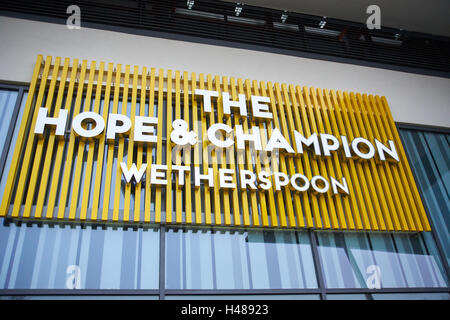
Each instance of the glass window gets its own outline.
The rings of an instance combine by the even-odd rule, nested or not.
[[[0,220],[0,288],[9,289],[155,289],[159,287],[159,230],[138,228],[138,229],[110,227],[99,228],[63,225],[31,225],[10,223]]]
[[[447,263],[450,263],[450,215],[448,214],[450,211],[450,134],[427,132],[415,130],[401,129],[400,133],[417,182],[421,190],[422,199],[425,203],[437,234],[440,240],[447,259]]]
[[[166,289],[269,289],[292,288],[317,288],[317,284],[308,233],[304,232],[284,231],[215,231],[200,229],[168,229],[166,235]]]
[[[318,240],[318,249],[324,276],[325,283],[328,288],[383,288],[416,287],[445,287],[447,283],[442,266],[433,243],[425,240],[423,234],[358,233],[326,232],[317,232]]]
[[[0,90],[0,155],[3,151],[3,150],[11,121],[13,115],[14,109],[18,95],[18,91],[14,90]]]
[[[18,94],[18,91],[0,90],[0,157],[8,147],[7,145],[5,149],[5,142],[7,135],[7,133]],[[11,141],[11,146],[8,150],[6,161],[1,179],[0,188],[0,196],[3,196],[3,194],[12,159],[14,148],[20,128],[20,125],[24,109],[24,107],[27,97],[27,93],[25,92],[22,99],[21,104],[16,122],[16,124],[20,124],[15,126],[13,134]]]

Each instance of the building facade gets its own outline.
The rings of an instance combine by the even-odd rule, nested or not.
[[[1,42],[0,87],[1,128],[0,143],[1,206],[0,293],[2,298],[105,298],[158,299],[449,299],[449,190],[450,143],[449,42],[448,38],[383,29],[370,31],[354,23],[218,1],[173,1],[162,4],[154,1],[79,2],[81,28],[69,21],[68,2],[37,4],[26,1],[6,3],[0,15]]]

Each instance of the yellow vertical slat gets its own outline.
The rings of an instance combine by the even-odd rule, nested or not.
[[[398,163],[396,164],[392,164],[391,167],[395,182],[399,185],[406,186],[410,186],[408,187],[398,188],[401,203],[403,207],[403,211],[401,211],[401,219],[406,219],[407,223],[407,227],[403,227],[403,231],[417,231],[416,226],[414,222],[412,214],[417,216],[417,209],[412,198],[410,190],[413,186],[409,185],[408,181],[403,173],[405,168],[402,168],[402,163]],[[400,149],[402,146],[401,141],[396,139],[394,137],[390,127],[390,122],[386,114],[386,110],[384,108],[380,99],[376,97],[375,102],[375,107],[377,107],[381,118],[381,122],[383,127],[386,134],[386,138],[382,140],[386,143],[388,139],[394,141],[397,148]],[[420,219],[418,220],[419,224],[418,226],[419,230],[422,228]],[[399,156],[400,158],[400,152],[398,152]]]
[[[133,75],[133,83],[131,99],[131,105],[130,116],[132,124],[130,132],[128,139],[127,154],[127,167],[130,168],[133,162],[134,146],[134,128],[136,112],[136,104],[138,87],[139,72],[139,68],[136,66],[134,66]],[[132,183],[126,183],[125,186],[124,208],[123,221],[128,222],[130,214],[131,193]]]
[[[381,212],[372,177],[370,172],[369,163],[367,160],[357,159],[356,163],[358,172],[360,172],[365,182],[363,185],[363,191],[365,195],[366,205],[367,210],[368,208],[368,215],[370,222],[372,230],[379,230],[380,228],[379,223],[385,224],[382,218],[381,221],[377,221],[377,213]],[[348,116],[350,121],[352,125],[349,129],[353,128],[352,135],[354,138],[361,137],[358,126],[358,111],[356,106],[354,106],[353,101],[346,91],[343,94],[345,103],[344,106],[346,107]]]
[[[289,120],[293,124],[290,124],[291,130],[297,130],[300,134],[304,135],[299,111],[300,107],[297,101],[296,93],[293,85],[289,85],[289,95],[292,103],[288,105],[288,112]],[[306,219],[306,227],[311,228],[314,226],[311,209],[311,202],[315,200],[317,206],[317,200],[315,197],[311,201],[308,192],[302,192],[303,207],[304,211],[304,216]],[[312,177],[310,170],[309,158],[308,154],[304,154],[296,156],[296,161],[299,172],[306,175],[310,178]],[[295,142],[292,147],[298,152]],[[283,86],[283,91],[287,90]],[[303,227],[305,223],[303,219]],[[293,133],[290,134],[293,136]]]
[[[19,164],[20,156],[22,152],[22,147],[26,141],[25,135],[26,133],[28,121],[31,116],[32,120],[31,124],[34,123],[38,113],[38,108],[34,108],[34,113],[32,105],[38,79],[42,65],[43,55],[38,55],[33,72],[32,79],[30,85],[21,123],[16,142],[6,183],[0,209],[0,216],[7,216],[9,208],[14,185]],[[25,150],[31,149],[30,147]],[[51,59],[49,63],[51,63]],[[29,134],[30,138],[31,134]]]
[[[283,128],[283,133],[286,138],[290,136],[290,144],[295,147],[294,136],[294,131],[295,127],[293,115],[291,109],[291,100],[287,88],[286,84],[282,84],[281,88],[284,100],[284,104],[280,105],[280,109],[284,107],[287,119],[289,126],[287,126],[285,122]],[[297,192],[294,192],[294,200],[297,216],[298,225],[301,229],[305,227],[305,223],[303,213],[303,211],[308,212],[307,215],[311,216],[308,196],[307,192],[302,192],[301,195]],[[304,173],[302,164],[299,158],[300,157],[296,157],[297,171],[294,165],[294,158],[290,156],[288,160],[289,162],[290,174],[292,175],[298,172]],[[293,105],[295,102],[295,108],[298,108],[294,98],[292,101]],[[302,206],[301,200],[303,200],[303,204]]]
[[[346,159],[342,155],[342,168],[344,172],[344,176],[348,177],[348,183],[350,195],[350,200],[352,207],[353,218],[355,222],[357,231],[364,229],[362,218],[361,214],[366,210],[365,205],[361,192],[359,182],[359,178],[357,175],[353,159]],[[345,136],[348,137],[347,132],[347,122],[344,123],[344,112],[338,99],[335,91],[331,90],[330,92],[332,99],[333,107],[333,111],[334,117],[330,118],[337,120],[338,132],[339,130],[341,136]],[[343,143],[342,138],[341,139],[341,143]]]
[[[323,90],[318,88],[315,92],[319,102],[317,112],[317,116],[319,120],[319,130],[323,130],[321,132],[327,133],[331,133],[332,129],[328,117],[327,110],[327,106],[325,102]],[[347,197],[341,197],[338,195],[332,195],[332,198],[335,202],[334,211],[331,213],[333,229],[337,225],[336,214],[339,221],[339,227],[342,229],[347,229],[347,223],[345,219],[344,210],[344,200],[348,200]],[[330,177],[333,177],[339,179],[342,175],[339,161],[337,155],[334,151],[330,157],[325,157],[325,161],[326,167]],[[335,169],[333,166],[333,161],[336,167]]]
[[[212,166],[214,174],[214,186],[213,190],[214,208],[215,225],[219,225],[222,223],[221,214],[221,199],[219,182],[218,165],[218,157],[216,152],[218,148],[212,148],[211,156]],[[209,115],[209,126],[215,124],[215,114],[219,110],[214,111],[214,103],[211,103],[212,109]],[[209,73],[207,76],[207,90],[213,90],[212,77]],[[211,151],[212,144],[210,147],[208,143],[205,138],[204,142],[208,144],[207,148]],[[206,130],[202,132],[206,135]]]
[[[375,166],[376,172],[375,176],[379,181],[381,191],[378,193],[385,199],[381,202],[383,209],[383,214],[387,230],[392,231],[394,230],[394,226],[392,216],[397,215],[395,206],[393,202],[390,188],[395,188],[395,186],[390,186],[387,181],[385,167],[386,163]],[[374,141],[375,138],[381,140],[378,130],[375,123],[374,117],[374,113],[367,99],[367,95],[364,94],[362,98],[360,94],[355,95],[362,106],[364,104],[366,112],[363,113],[363,123],[365,123],[368,136],[367,138],[371,141]]]
[[[88,148],[88,154],[85,173],[84,174],[84,186],[82,196],[82,200],[80,216],[80,220],[85,220],[87,215],[88,206],[90,195],[91,180],[93,164],[93,160],[96,141],[92,140],[93,141],[89,141]],[[94,113],[99,113],[100,105],[100,101],[102,93],[103,80],[104,70],[104,62],[100,62],[100,66],[97,81],[97,85],[94,103]],[[96,193],[95,191],[92,193]]]
[[[99,136],[98,143],[97,160],[97,164],[96,171],[94,179],[95,179],[92,202],[91,220],[97,220],[98,208],[98,200],[99,202],[101,184],[103,167],[103,156],[105,145],[105,136],[104,132]],[[113,64],[109,62],[108,67],[108,71],[106,80],[105,95],[103,102],[103,118],[106,124],[108,120],[109,103],[109,99],[111,92],[111,81],[113,69]],[[96,99],[95,104],[96,104],[95,108],[96,112],[100,112],[100,101],[102,93],[102,83],[99,87],[99,83],[103,82],[103,73],[104,72],[100,71],[97,80],[97,90],[95,98]],[[100,70],[104,70],[104,64],[103,61],[100,65]],[[91,148],[91,144],[89,144],[89,153],[92,149],[92,152],[94,152],[94,147]],[[87,207],[85,210],[87,211]]]
[[[192,109],[193,129],[197,137],[198,141],[194,146],[194,159],[193,168],[200,168],[200,152],[199,148],[200,140],[199,122],[198,115],[198,108],[197,99],[195,95],[196,85],[196,74],[192,72],[191,77],[191,89],[192,105]],[[195,224],[202,224],[202,216],[201,195],[201,191],[200,187],[195,187],[194,194],[195,192]]]
[[[369,182],[369,188],[375,211],[375,215],[378,225],[381,230],[386,230],[386,223],[384,214],[387,210],[387,205],[383,190],[380,181],[380,175],[374,159],[369,159],[371,160],[363,161]],[[367,110],[363,104],[355,97],[354,93],[350,93],[350,100],[352,103],[356,119],[355,131],[357,135],[373,141],[370,126],[367,117]]]
[[[175,74],[175,119],[181,119],[181,103],[180,72],[177,70]],[[176,187],[175,191],[176,193],[176,202],[175,200],[176,206],[176,223],[182,223],[182,208],[183,204],[182,195],[182,188],[179,183],[179,179],[175,177]],[[181,165],[181,149],[176,152],[175,164],[179,166]],[[188,132],[189,130],[189,120],[184,119],[188,126]],[[185,185],[189,185],[190,181],[185,181]]]
[[[51,161],[49,161],[52,157],[56,135],[54,134],[50,134],[48,139],[47,148],[44,158],[43,169],[41,175],[41,181],[39,185],[39,190],[34,217],[37,218],[41,218],[45,197],[47,190],[49,175],[51,167]],[[64,64],[59,84],[58,93],[53,114],[56,118],[58,116],[61,108],[63,96],[65,89],[65,87],[70,59],[66,57]],[[64,137],[60,137],[59,140],[64,140]],[[58,65],[59,65],[58,57],[57,59]],[[55,179],[52,176],[51,179]]]
[[[293,129],[295,128],[291,109],[291,102],[288,93],[286,84],[283,83],[281,86],[281,92],[278,84],[276,84],[276,91],[279,103],[280,117],[282,120],[282,132],[284,137],[289,141],[291,146],[295,146]],[[298,192],[292,191],[294,200],[295,210],[297,218],[297,223],[298,227],[303,228],[305,227],[305,223],[303,215],[303,206],[301,202],[301,197]],[[289,172],[290,176],[294,175],[299,169],[299,172],[304,172],[300,161],[297,161],[297,166],[299,166],[296,170],[293,155],[287,157]],[[302,196],[307,199],[307,193],[303,191]],[[295,226],[295,221],[293,225],[290,221],[290,227]]]
[[[268,190],[266,191],[262,189],[258,189],[258,193],[260,201],[259,200],[261,218],[263,227],[267,227],[269,226],[267,201],[266,197],[270,197],[269,192],[272,192]],[[264,150],[266,146],[266,142],[263,137],[265,129],[261,119],[259,120],[257,126],[259,127],[261,138],[261,143],[262,151],[255,151],[255,159],[256,175],[262,171],[261,158],[261,154]],[[253,94],[259,97],[259,91],[257,81],[253,80],[252,83]],[[252,127],[254,124],[252,120]],[[273,199],[273,194],[271,194],[271,195]]]
[[[309,94],[312,98],[312,102],[313,106],[312,110],[313,114],[311,115],[310,122],[313,127],[315,132],[319,133],[325,132],[322,120],[321,113],[321,107],[318,102],[317,93],[314,87],[309,89]],[[327,218],[331,218],[331,227],[334,229],[338,229],[339,227],[337,219],[336,208],[333,199],[329,192],[323,195],[326,199],[328,215]],[[327,180],[329,180],[329,176],[334,176],[334,172],[332,164],[330,158],[326,157],[321,157],[318,161],[320,173]],[[326,223],[326,218],[324,220]],[[330,174],[327,173],[330,171]]]
[[[314,110],[312,104],[310,95],[310,91],[308,87],[303,87],[303,96],[306,103],[305,118],[302,118],[304,126],[308,128],[307,132],[308,136],[312,133],[316,133],[318,132],[315,120]],[[321,220],[323,223],[323,227],[327,229],[331,227],[329,219],[327,206],[326,203],[326,196],[323,194],[318,194],[313,196],[319,197],[320,210]],[[310,162],[312,166],[312,175],[320,175],[321,172],[318,165],[323,166],[322,162],[314,157],[313,156]],[[314,219],[316,220],[316,227],[318,227],[317,223],[318,219]],[[319,212],[314,211],[314,214],[319,214]],[[324,169],[322,166],[322,172]]]
[[[373,230],[377,230],[379,229],[384,230],[386,229],[384,220],[381,214],[380,199],[378,199],[377,192],[372,176],[371,169],[376,175],[376,169],[372,167],[375,165],[374,160],[366,160],[362,159],[357,162],[361,167],[366,180],[369,195],[366,199],[370,202],[371,206],[369,208],[369,218]],[[347,103],[347,108],[353,127],[353,131],[354,137],[367,137],[367,136],[363,127],[360,113],[361,111],[359,105],[357,105],[353,95],[349,96],[347,92],[344,92],[344,97]]]
[[[360,186],[356,189],[361,196],[360,206],[364,200],[365,210],[360,211],[364,225],[366,230],[371,230],[373,227],[375,230],[379,229],[377,225],[370,224],[375,218],[373,205],[370,198],[370,194],[368,188],[368,183],[364,171],[362,161],[358,159],[354,161],[351,160],[351,169],[356,170],[360,184]],[[338,95],[341,102],[340,106],[341,108],[344,121],[346,124],[346,128],[348,136],[348,140],[351,144],[351,141],[358,137],[353,131],[352,127],[357,125],[351,108],[349,99],[347,93],[345,92],[338,91]]]
[[[217,123],[222,123],[224,119],[222,103],[222,94],[220,78],[217,74],[214,78],[215,88],[214,88],[218,93],[217,103],[217,107],[216,111],[218,119]],[[222,189],[223,197],[223,203],[222,201],[224,212],[224,221],[227,226],[231,225],[231,214],[230,207],[231,209],[230,196],[230,190],[226,189]],[[226,157],[227,149],[221,148],[216,147],[216,150],[219,150],[221,157],[220,156],[221,167],[226,170],[227,167],[227,162]],[[237,176],[233,175],[232,183],[234,183],[237,187],[236,177]],[[209,124],[211,125],[215,123],[214,116],[214,112],[211,112],[212,118],[214,121]],[[219,156],[215,155],[217,161],[219,160]]]
[[[31,147],[35,137],[34,131],[33,129],[35,126],[37,118],[38,110],[41,107],[42,101],[46,87],[47,80],[52,58],[49,55],[46,59],[43,74],[42,74],[40,86],[36,102],[35,107],[34,115],[31,123],[32,125],[29,131],[27,142],[29,146],[28,148],[25,148],[25,152],[22,165],[15,197],[14,202],[12,217],[18,217],[22,204],[22,200],[24,195],[26,179],[28,172],[28,170],[32,160],[31,157],[31,153],[33,148]],[[30,190],[31,197],[34,193],[34,190]],[[38,141],[44,139],[38,137]],[[36,157],[36,153],[34,156]]]
[[[286,204],[284,203],[283,190],[286,194],[290,191],[285,189],[279,191],[275,191],[277,196],[278,204],[278,215],[280,222],[280,227],[287,227],[287,223],[286,218],[285,211],[286,205],[288,208],[288,215],[293,214],[292,202],[286,200]],[[270,109],[272,113],[273,117],[273,124],[275,128],[281,131],[279,123],[275,97],[273,90],[273,86],[271,82],[267,82],[267,87],[268,95],[271,101],[270,105],[271,107]],[[278,172],[280,171],[286,173],[285,163],[285,159],[284,155],[280,152],[278,152],[276,160],[274,162],[274,152],[271,153],[272,159],[272,166],[273,172]],[[269,133],[269,140],[271,135]]]
[[[279,113],[278,122],[275,122],[275,125],[280,131],[287,140],[290,143],[289,135],[289,131],[287,127],[286,116],[284,110],[284,104],[282,99],[280,87],[279,83],[275,83],[276,104],[277,108],[277,113]],[[286,156],[284,151],[280,150],[280,165],[281,171],[289,176],[294,174],[295,170],[293,161],[292,157]],[[295,227],[296,225],[294,213],[294,208],[290,188],[286,187],[285,186],[284,190],[287,209],[289,225],[291,227]],[[294,202],[296,206],[298,206],[300,212],[302,213],[300,199],[297,193],[294,193]],[[286,160],[289,165],[289,173],[286,165]]]
[[[54,208],[58,191],[59,180],[61,168],[63,161],[64,147],[66,143],[65,137],[58,140],[57,146],[57,150],[54,163],[55,161],[52,177],[52,181],[50,186],[50,190],[47,207],[46,218],[49,219],[53,218]],[[71,113],[73,93],[76,79],[78,72],[78,59],[74,59],[71,69],[71,73],[69,85],[68,90],[66,96],[65,111],[66,109],[69,115]]]
[[[172,190],[172,147],[170,139],[170,135],[172,126],[172,70],[168,70],[167,75],[167,106],[166,111],[167,115],[166,138],[166,152],[167,172],[166,174],[168,182],[166,188],[166,223],[172,223],[172,203],[173,199]]]
[[[77,139],[75,134],[72,129],[70,134],[69,143],[66,159],[64,166],[64,172],[62,186],[60,192],[59,206],[58,213],[58,219],[63,219],[65,214],[66,206],[66,202],[69,191],[70,185],[70,181],[72,170],[72,164],[74,160],[73,154],[74,155],[76,139]],[[83,60],[79,79],[78,83],[77,96],[75,102],[73,114],[73,118],[77,116],[80,112],[80,108],[83,95],[83,91],[85,80],[86,71],[87,65],[87,61]]]
[[[273,160],[273,155],[271,154],[270,158],[272,159],[269,165],[269,161],[265,161],[265,171],[271,174],[270,179],[272,183],[271,188],[267,191],[269,191],[269,197],[270,217],[271,227],[278,227],[278,216],[277,212],[282,209],[284,212],[284,204],[282,201],[281,204],[282,206],[277,208],[278,200],[279,199],[278,192],[276,191],[273,183],[272,174],[275,170],[275,164]],[[272,133],[272,128],[273,120],[265,124],[266,129],[261,135],[261,139],[263,140],[262,145],[263,143],[265,147],[268,140]],[[266,97],[268,96],[266,91],[266,87],[264,81],[260,81],[259,85],[261,93],[261,96]],[[270,106],[273,110],[273,104],[272,106],[273,101],[271,100]],[[267,156],[267,153],[264,154]]]
[[[185,224],[192,224],[192,212],[191,189],[191,175],[192,175],[191,171],[187,171],[185,178]],[[184,119],[189,127],[190,121],[190,116],[189,95],[189,77],[187,72],[183,72],[183,93],[184,115]],[[189,147],[185,153],[183,151],[184,161],[184,165],[191,168],[191,148]],[[189,131],[193,128],[189,128],[188,127]],[[194,93],[191,94],[194,95]]]
[[[237,226],[241,224],[240,208],[239,201],[239,196],[238,192],[239,188],[234,188],[231,192],[232,197],[233,201],[233,213],[234,225]],[[226,151],[230,163],[230,168],[236,171],[235,150],[234,143]],[[219,120],[224,118],[223,109],[221,98],[221,94],[219,93],[218,101],[219,105],[218,107],[220,111],[219,112]],[[222,84],[223,92],[229,92],[228,78],[222,76]],[[231,117],[226,117],[226,124],[232,128],[233,126],[232,122]],[[237,183],[237,179],[235,175],[233,178],[233,183]]]
[[[299,108],[294,108],[294,110],[297,126],[299,133],[308,138],[311,134],[311,130],[308,121],[308,108],[303,97],[302,89],[298,85],[296,88],[296,96],[299,102]],[[316,228],[323,228],[322,220],[320,216],[319,199],[316,195],[310,196],[315,225]],[[313,156],[311,156],[309,152],[305,151],[300,157],[304,160],[304,165],[305,174],[310,180],[314,174],[311,169],[315,160]],[[312,227],[311,222],[310,220],[309,226]]]
[[[157,115],[158,121],[162,124],[157,126],[157,137],[158,137],[156,153],[156,162],[158,165],[162,165],[162,147],[163,127],[162,122],[163,124],[163,115],[164,111],[163,109],[164,87],[164,73],[163,69],[159,69],[158,78],[158,110]],[[156,185],[155,196],[155,222],[160,224],[161,218],[162,205],[161,200],[161,185]],[[170,137],[167,137],[167,143],[169,143]]]
[[[81,183],[81,172],[82,168],[86,142],[82,139],[77,139],[79,140],[77,153],[77,159],[75,169],[74,179],[73,180],[72,197],[70,206],[69,217],[72,220],[76,218],[76,214],[77,210],[78,202],[79,191]],[[90,66],[89,77],[86,95],[83,107],[83,112],[90,111],[90,107],[92,95],[92,89],[95,75],[96,71],[96,62],[92,61]],[[80,217],[85,213],[80,212]],[[81,196],[83,197],[83,193]]]
[[[377,97],[378,105],[384,109],[384,113],[387,118],[387,123],[389,124],[391,131],[391,136],[397,145],[399,150],[399,154],[401,162],[400,165],[402,169],[401,171],[403,179],[403,181],[408,181],[410,187],[406,190],[408,198],[411,202],[415,202],[415,208],[413,204],[410,205],[416,210],[413,210],[413,215],[417,226],[418,231],[431,231],[431,228],[416,184],[403,147],[402,142],[399,135],[395,125],[393,117],[391,113],[385,97],[381,98]]]
[[[101,186],[103,171],[103,167],[105,143],[106,136],[104,131],[99,138],[98,144],[97,163],[94,188],[92,206],[91,217],[90,219],[94,221],[97,220],[98,214],[99,201]],[[106,83],[104,99],[103,104],[102,116],[106,124],[107,124],[109,109],[111,90],[111,84],[113,72],[113,64],[109,62]],[[105,184],[104,193],[109,186]],[[103,207],[104,206],[108,204],[103,203]]]
[[[321,107],[318,102],[317,93],[315,88],[310,88],[309,93],[312,98],[313,108],[312,107],[314,115],[311,115],[310,122],[318,133],[324,133],[325,129],[323,125],[321,114]],[[339,228],[337,217],[336,210],[333,198],[328,192],[324,195],[326,200],[328,212],[328,216],[331,220],[331,226],[334,230]],[[326,180],[329,180],[329,176],[334,176],[334,171],[332,163],[330,158],[326,157],[321,157],[318,161],[321,174]]]
[[[402,226],[400,222],[400,216],[403,209],[397,192],[397,187],[401,188],[401,186],[397,186],[394,181],[393,176],[391,171],[391,167],[388,163],[384,163],[382,167],[385,174],[384,178],[387,178],[387,182],[386,185],[389,186],[389,196],[392,196],[393,198],[390,209],[390,215],[393,221],[393,226],[395,230],[402,230]],[[375,122],[373,127],[374,133],[378,138],[385,139],[382,137],[385,137],[384,132],[382,129],[382,125],[380,121],[379,116],[370,104],[368,104],[373,114],[374,120]],[[377,167],[380,168],[380,166]]]
[[[248,189],[246,190],[249,195],[251,204],[252,218],[253,222],[253,226],[259,226],[260,224],[258,204],[257,195],[256,190]],[[245,79],[245,92],[243,86],[242,79],[238,80],[239,85],[239,89],[240,93],[245,93],[246,95],[246,104],[250,107],[251,94],[252,96],[251,90],[250,81]],[[246,149],[246,166],[247,170],[254,172],[253,167],[253,162],[252,153],[250,147]],[[254,122],[249,119],[252,119],[248,117],[243,119],[243,127],[244,133],[251,129],[254,125]],[[258,151],[255,150],[255,158]]]
[[[111,184],[113,171],[113,161],[114,157],[115,141],[107,141],[108,146],[107,153],[107,163],[105,179],[104,199],[103,201],[102,216],[101,220],[104,221],[108,220],[109,213],[110,209],[109,207],[110,201],[110,197],[112,190]],[[115,71],[116,75],[115,74],[114,94],[113,101],[113,105],[111,113],[118,114],[118,108],[120,92],[120,87],[122,74],[121,69],[121,64],[118,64]]]
[[[371,230],[371,227],[369,219],[369,212],[373,210],[367,188],[367,183],[365,179],[364,173],[360,162],[349,159],[351,173],[357,196],[359,205],[359,209],[358,213],[362,220],[363,225],[365,230]],[[338,94],[340,114],[345,124],[345,133],[350,143],[355,137],[352,130],[352,123],[349,118],[350,117],[349,112],[347,108],[348,101],[345,101],[342,92],[338,90]],[[340,132],[344,132],[342,128]]]
[[[114,202],[113,215],[113,221],[119,221],[119,214],[121,194],[121,188],[122,172],[120,164],[123,160],[124,146],[126,137],[116,137],[118,140],[118,150],[116,162],[117,164],[115,180]],[[126,64],[125,68],[124,83],[122,97],[121,115],[127,115],[128,101],[129,80],[130,74],[130,66]]]
[[[242,209],[242,213],[244,226],[250,226],[249,208],[247,196],[247,191],[240,189]],[[244,152],[240,150],[239,151],[236,146],[236,160],[238,165],[239,171],[245,170],[244,163],[245,162],[244,157]],[[235,79],[232,77],[230,77],[231,98],[234,102],[238,100],[238,95],[236,91],[235,83]],[[236,112],[234,115],[234,126],[239,125],[241,120],[241,116]],[[231,119],[231,114],[230,117]]]
[[[208,147],[207,137],[206,134],[207,130],[206,115],[204,111],[204,106],[202,101],[201,103],[201,115],[202,139],[202,156],[203,170],[203,174],[209,174],[209,170]],[[210,226],[211,223],[211,206],[210,189],[209,185],[206,181],[203,185],[204,186],[205,216],[205,223]],[[204,82],[204,76],[201,72],[199,75],[199,89],[203,90],[205,89]]]
[[[147,68],[143,67],[141,75],[141,81],[139,109],[139,116],[145,116],[146,97],[147,83]],[[135,198],[134,213],[133,222],[139,222],[140,220],[141,204],[141,200],[142,180],[135,185]],[[143,161],[143,144],[139,143],[137,147],[137,168],[141,168]],[[146,179],[150,178],[147,175]]]
[[[347,229],[346,225],[341,198],[333,195],[334,194],[327,193],[326,196],[331,220],[332,228],[335,229],[341,228],[342,229]],[[325,126],[330,124],[325,120],[326,113],[325,108],[326,108],[323,96],[323,93],[321,89],[311,89],[311,93],[313,94],[313,100],[315,107],[316,121],[319,132],[324,133],[330,133],[331,131],[329,126]],[[329,177],[336,177],[335,170],[333,166],[332,160],[332,156],[328,157],[323,157],[321,168],[325,174],[325,179],[329,180]]]
[[[355,229],[355,225],[354,220],[352,215],[352,211],[358,211],[357,205],[355,201],[354,192],[351,179],[349,179],[350,175],[346,161],[339,161],[339,156],[336,152],[332,154],[333,161],[336,169],[337,179],[340,179],[341,177],[345,177],[350,194],[351,195],[343,195],[345,196],[336,195],[336,197],[340,197],[343,207],[344,207],[345,217],[341,216],[342,214],[340,211],[338,212],[341,226],[345,223],[350,230]],[[324,90],[325,99],[326,103],[323,104],[324,110],[323,108],[325,124],[329,130],[334,136],[339,137],[339,131],[336,119],[334,108],[332,104],[328,89]],[[352,210],[351,203],[349,198],[353,198],[352,204],[355,208]],[[342,173],[343,170],[345,174]]]
[[[153,145],[148,143],[146,152],[147,158],[146,182],[145,183],[145,205],[144,222],[150,222],[151,218],[151,203],[152,205],[151,196],[151,186],[150,182],[151,166],[153,162],[152,151],[153,153]],[[154,108],[155,86],[155,68],[151,68],[150,75],[149,99],[148,116],[153,118],[154,114]],[[163,138],[160,136],[158,136],[158,140],[161,140]],[[160,126],[158,123],[158,127]]]
[[[398,208],[397,212],[399,213],[398,217],[399,217],[401,225],[401,230],[405,231],[409,230],[408,222],[405,215],[405,210],[409,210],[407,201],[405,198],[403,187],[399,187],[394,194],[396,198],[395,201]],[[401,181],[398,174],[397,167],[391,165],[389,168],[389,174],[388,176],[393,186],[402,186]],[[382,135],[382,140],[387,141],[389,136],[390,136],[385,127],[385,119],[383,119],[383,115],[379,114],[380,127],[379,128]]]
[[[42,137],[38,138],[31,170],[31,175],[28,182],[28,191],[25,195],[25,204],[23,213],[23,217],[27,218],[30,216],[36,185],[38,178],[38,174],[40,167],[41,160],[44,147],[46,133],[45,135],[45,131]],[[50,83],[49,89],[47,94],[45,108],[47,108],[49,115],[51,112],[52,106],[56,84],[59,73],[60,62],[61,58],[57,57],[53,65],[53,70]],[[50,160],[45,163],[44,159],[44,170],[49,171],[50,167]],[[41,215],[39,212],[39,217]]]

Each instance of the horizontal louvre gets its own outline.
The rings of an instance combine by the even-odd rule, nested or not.
[[[231,41],[248,44],[355,59],[401,66],[442,71],[446,72],[450,71],[450,42],[448,38],[383,27],[381,30],[370,30],[363,24],[329,18],[323,24],[322,17],[298,13],[290,13],[281,21],[282,11],[244,5],[238,17],[236,11],[235,3],[209,0],[196,1],[190,11],[185,0],[163,1],[142,0],[138,1],[116,1],[112,2],[55,0],[43,1],[21,0],[2,1],[2,11],[21,13],[60,19],[60,23],[65,23],[69,15],[65,12],[68,6],[75,4],[81,8],[81,23],[91,23],[153,31],[157,31],[201,37],[211,39]]]

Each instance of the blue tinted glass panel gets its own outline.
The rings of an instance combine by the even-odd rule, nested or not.
[[[307,232],[279,231],[215,231],[196,229],[183,230],[179,229],[169,229],[166,234],[166,289],[270,289],[293,288],[316,288],[317,284],[309,239]]]
[[[2,152],[7,152],[7,156],[5,166],[4,166],[0,184],[0,197],[2,197],[6,183],[7,178],[9,171],[16,142],[24,109],[24,107],[27,97],[27,93],[24,93],[14,129],[13,134],[11,141],[10,146],[5,146],[5,140],[7,136],[7,132],[4,130],[8,130],[18,93],[15,91],[10,91],[0,90],[0,114],[4,114],[0,118],[0,155],[2,155]]]
[[[439,238],[446,255],[447,263],[450,263],[450,201],[450,134],[427,132],[415,130],[401,129],[400,132],[415,178],[419,186],[422,198],[425,203],[428,215],[431,219],[436,232]]]
[[[44,224],[40,226],[36,224],[28,226],[24,224],[6,223],[1,219],[0,232],[0,288],[11,289],[157,289],[159,285],[159,231],[155,229],[148,229],[114,228],[110,227],[100,228],[60,225],[51,226]]]
[[[326,287],[331,288],[409,288],[434,287],[444,287],[448,285],[444,274],[443,267],[439,259],[434,242],[430,242],[424,234],[367,233],[317,232],[318,242],[318,249]]]
[[[9,127],[12,119],[14,108],[18,95],[18,91],[12,90],[0,90],[0,155],[3,150],[5,143],[6,138],[8,134]]]

